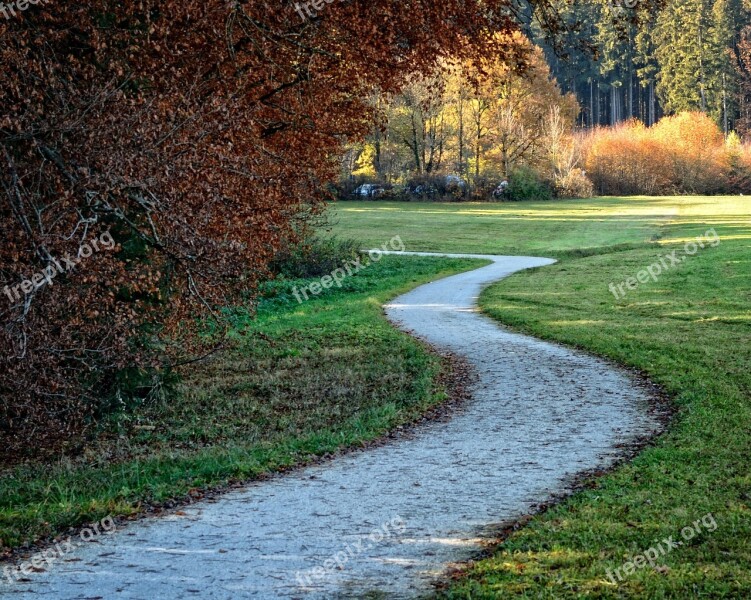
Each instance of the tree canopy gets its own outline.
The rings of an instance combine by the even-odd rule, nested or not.
[[[443,59],[472,61],[501,56],[512,65],[520,59],[507,35],[518,27],[510,0],[385,1],[377,3],[358,0],[327,4],[312,16],[299,13],[294,3],[152,0],[145,2],[95,0],[85,3],[44,3],[0,21],[0,86],[3,201],[0,205],[0,289],[7,289],[0,311],[1,428],[9,438],[19,440],[40,419],[54,422],[47,430],[65,437],[98,411],[151,387],[142,375],[194,358],[221,337],[222,309],[253,292],[276,251],[301,237],[326,200],[326,184],[336,176],[343,145],[368,133],[374,108],[367,100],[372,91],[395,92],[415,73],[428,73]],[[105,233],[114,237],[115,249],[85,257],[81,252]],[[54,279],[36,280],[33,275],[54,267],[67,255],[79,261],[73,269],[60,269]],[[34,284],[18,297],[11,291],[27,280]],[[198,319],[209,315],[214,325]]]

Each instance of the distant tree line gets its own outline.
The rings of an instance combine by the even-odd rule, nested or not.
[[[406,86],[396,94],[378,93],[370,98],[376,117],[366,141],[350,145],[342,160],[342,178],[345,194],[363,181],[376,181],[387,185],[386,197],[396,183],[399,195],[435,195],[442,197],[488,199],[499,182],[508,179],[517,180],[521,177],[547,179],[552,184],[576,167],[578,162],[576,149],[572,147],[571,134],[579,109],[574,95],[562,93],[546,62],[542,50],[517,31],[506,40],[519,60],[515,62],[497,56],[478,65],[456,60],[443,61],[433,73],[410,78]],[[567,157],[565,170],[560,155],[565,144]]]
[[[581,107],[578,122],[579,126],[613,125],[636,117],[648,126],[654,124],[664,115],[676,114],[682,111],[700,111],[710,115],[726,134],[734,129],[747,134],[750,109],[748,43],[751,12],[742,0],[662,0],[656,3],[644,1],[626,3],[611,0],[561,1],[555,2],[556,8],[570,29],[558,49],[546,42],[546,36],[535,26],[530,27],[532,39],[543,47],[552,71],[564,91],[574,93]]]

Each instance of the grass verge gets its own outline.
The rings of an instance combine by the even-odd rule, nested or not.
[[[9,548],[60,534],[64,529],[89,523],[107,516],[131,515],[171,500],[201,496],[206,489],[253,478],[378,438],[392,428],[410,421],[445,399],[445,389],[436,383],[443,362],[414,340],[391,327],[382,315],[381,303],[417,285],[482,264],[478,261],[387,257],[345,280],[341,289],[334,288],[299,305],[291,290],[309,281],[278,282],[270,286],[254,320],[240,310],[234,311],[235,324],[232,347],[206,364],[192,366],[175,395],[112,421],[79,457],[62,459],[56,464],[28,464],[0,473],[0,547]]]
[[[480,304],[494,318],[535,335],[580,347],[644,371],[673,397],[680,414],[670,432],[626,466],[568,502],[532,521],[525,529],[509,537],[495,557],[481,563],[448,596],[453,598],[520,597],[549,598],[583,597],[622,598],[750,597],[751,593],[751,480],[747,466],[751,463],[751,375],[751,317],[750,308],[751,258],[748,242],[726,239],[719,247],[703,251],[672,271],[617,300],[607,289],[611,281],[620,282],[659,260],[659,251],[645,249],[562,262],[546,271],[517,276],[485,292]],[[627,564],[670,537],[682,544],[635,570]],[[709,513],[717,530],[702,529],[701,534],[685,540],[682,531]],[[674,235],[692,235],[697,230],[670,226]],[[721,236],[729,230],[717,227]]]

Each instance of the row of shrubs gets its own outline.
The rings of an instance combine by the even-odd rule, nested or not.
[[[584,176],[583,196],[571,196],[566,194],[581,193],[582,182],[574,176],[568,181],[566,186],[560,187],[542,177],[533,168],[522,166],[513,170],[507,180],[508,186],[502,195],[493,195],[501,180],[484,177],[475,178],[469,183],[458,183],[449,179],[444,175],[427,175],[411,177],[404,185],[382,184],[379,193],[372,199],[392,201],[422,201],[431,200],[443,202],[455,202],[470,201],[474,202],[499,201],[549,200],[555,197],[587,197],[592,195],[592,185]],[[357,188],[368,181],[357,179],[340,183],[335,190],[335,195],[341,200],[364,199],[356,194]]]
[[[601,195],[751,194],[751,144],[744,144],[734,132],[725,136],[716,123],[703,112],[687,112],[661,119],[657,124],[647,127],[638,120],[631,120],[612,127],[603,127],[569,136],[570,155],[563,168],[519,166],[511,172],[505,192],[500,196],[493,194],[500,180],[478,177],[460,185],[444,175],[414,177],[401,186],[385,185],[377,198],[387,200],[484,201],[548,200],[554,198],[584,198]],[[336,193],[340,199],[352,199],[360,180],[341,184]]]
[[[633,195],[708,194],[751,193],[751,147],[742,143],[733,132],[726,138],[715,122],[703,113],[687,112],[675,116],[665,117],[652,127],[646,127],[638,120],[629,121],[614,127],[597,129],[586,136],[583,143],[587,171],[595,186],[596,192],[603,195]]]

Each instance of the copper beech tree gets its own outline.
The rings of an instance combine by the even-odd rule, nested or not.
[[[326,4],[312,19],[285,1],[90,0],[84,3],[61,0],[31,6],[0,21],[0,179],[3,187],[0,203],[0,427],[5,447],[49,445],[78,433],[106,398],[117,400],[121,374],[133,369],[156,370],[199,355],[209,338],[197,335],[198,325],[255,288],[276,250],[304,234],[309,219],[321,211],[343,144],[366,135],[372,118],[368,96],[375,88],[395,93],[410,73],[427,72],[446,56],[466,60],[502,55],[515,62],[515,50],[497,34],[517,28],[509,0],[352,0]],[[87,248],[103,235],[111,235],[115,246],[91,253]]]

